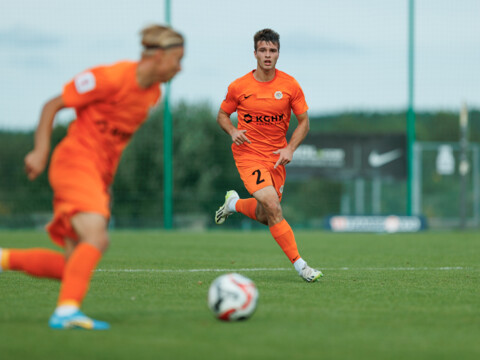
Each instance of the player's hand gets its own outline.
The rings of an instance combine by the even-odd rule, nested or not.
[[[33,150],[26,155],[24,160],[25,166],[25,171],[29,180],[33,180],[37,178],[44,170],[46,166],[48,158],[48,151],[46,155],[44,152],[37,150]]]
[[[291,162],[291,161],[293,157],[293,151],[290,150],[290,148],[286,147],[273,152],[273,154],[278,154],[279,156],[279,158],[276,163],[274,167],[275,169],[280,165],[285,165]]]
[[[240,145],[244,143],[244,142],[251,143],[249,139],[247,138],[245,134],[248,131],[246,130],[240,130],[236,129],[232,132],[231,136],[232,138],[232,142],[236,144],[236,145]]]

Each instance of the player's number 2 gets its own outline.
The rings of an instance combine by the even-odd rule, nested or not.
[[[265,181],[264,179],[261,179],[261,171],[258,169],[256,170],[251,174],[253,175],[257,174],[257,178],[256,183],[257,185]]]

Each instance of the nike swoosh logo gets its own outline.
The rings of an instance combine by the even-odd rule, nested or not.
[[[249,98],[252,94],[248,95],[249,96],[245,95],[244,98],[245,99]]]
[[[400,149],[396,149],[380,154],[376,151],[375,150],[370,153],[368,159],[369,165],[375,168],[380,167],[397,159],[401,157],[404,150]]]

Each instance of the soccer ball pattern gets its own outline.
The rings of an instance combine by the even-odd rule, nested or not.
[[[236,321],[248,319],[254,312],[257,305],[258,295],[258,291],[253,281],[246,277],[236,273],[228,273],[220,276],[214,280],[209,289],[208,296],[208,306],[217,318],[224,321]]]

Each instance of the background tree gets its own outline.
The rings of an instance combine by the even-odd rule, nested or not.
[[[222,202],[226,190],[236,189],[242,197],[248,196],[235,167],[231,151],[231,139],[216,124],[216,109],[205,103],[190,104],[182,102],[173,107],[172,116],[174,123],[173,163],[174,171],[174,221],[179,226],[199,220],[204,226],[214,226],[213,213]],[[124,153],[112,190],[114,225],[118,227],[161,227],[163,223],[163,109],[158,108],[136,134]],[[0,131],[0,226],[30,227],[43,225],[52,210],[52,195],[46,172],[33,182],[28,181],[24,173],[23,164],[24,155],[33,147],[33,131],[27,132]],[[298,224],[318,223],[324,215],[339,212],[342,184],[317,177],[306,182],[298,183],[288,180],[282,205],[286,216]],[[406,115],[402,112],[351,112],[324,116],[311,116],[311,132],[334,133],[367,133],[371,134],[394,133],[405,133]],[[416,131],[417,141],[434,141],[457,142],[459,138],[458,114],[451,112],[417,113]],[[480,142],[480,111],[474,110],[469,112],[470,122],[469,140],[473,142]],[[52,147],[56,145],[65,135],[68,126],[60,124],[55,126],[52,136]],[[231,217],[225,227],[256,226],[253,222],[246,221],[241,217]],[[404,196],[394,192],[390,203],[399,205]],[[434,179],[431,185],[424,184],[423,191],[438,191]],[[292,129],[297,120],[292,117]],[[391,195],[385,193],[385,198]]]

